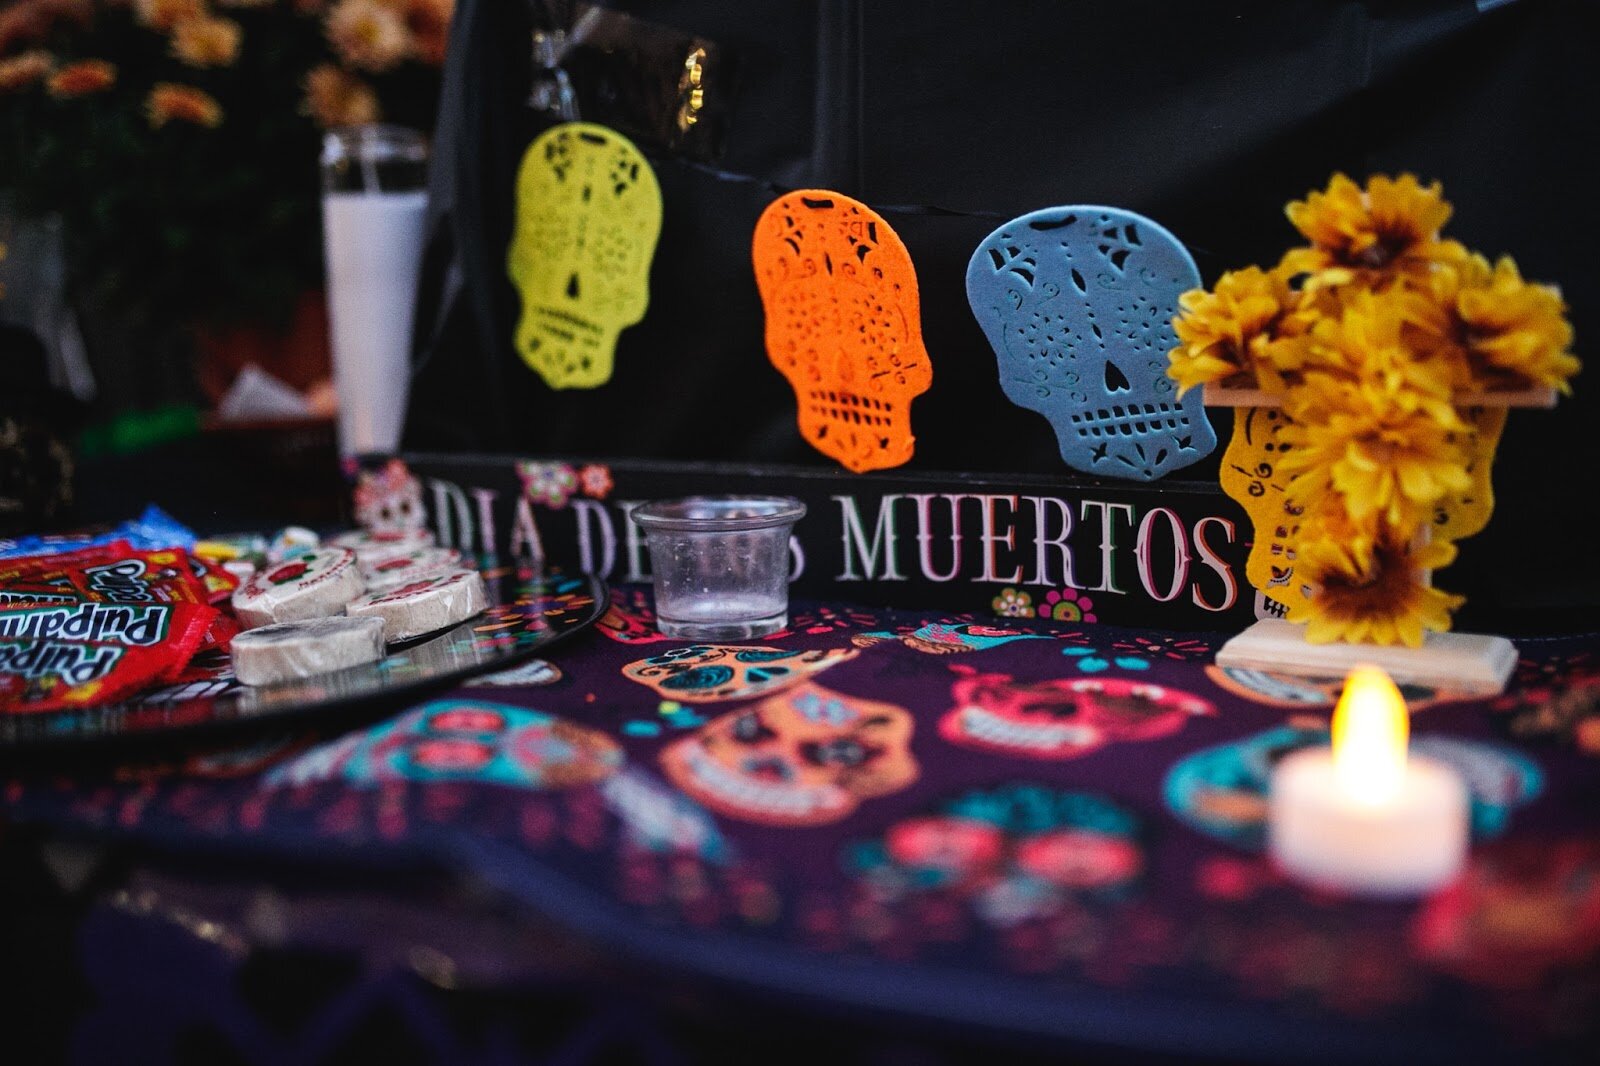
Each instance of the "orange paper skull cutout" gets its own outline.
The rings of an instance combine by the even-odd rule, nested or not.
[[[907,461],[915,449],[910,417],[910,400],[928,390],[933,375],[921,333],[917,279],[908,250],[887,223],[870,208],[848,197],[827,190],[803,190],[784,195],[767,207],[757,224],[753,244],[754,269],[766,317],[766,342],[769,358],[795,389],[800,433],[813,447],[855,472],[894,467]]]

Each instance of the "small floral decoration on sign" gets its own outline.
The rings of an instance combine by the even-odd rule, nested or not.
[[[1068,587],[1058,590],[1053,590],[1047,593],[1037,607],[1038,617],[1059,621],[1093,623],[1097,622],[1097,616],[1092,612],[1093,601],[1075,588]]]
[[[1008,587],[992,600],[992,606],[996,614],[1003,617],[1033,617],[1035,610],[1030,593]]]
[[[565,463],[523,461],[516,464],[517,473],[522,483],[524,494],[530,501],[543,504],[552,509],[563,509],[578,486],[578,475],[570,465]]]
[[[583,494],[588,497],[600,500],[607,498],[614,486],[614,481],[608,466],[601,464],[586,464],[577,471],[577,482]]]

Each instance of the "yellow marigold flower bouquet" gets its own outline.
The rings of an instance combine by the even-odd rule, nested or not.
[[[453,0],[16,0],[0,4],[0,187],[23,213],[63,216],[73,291],[110,311],[135,310],[141,320],[223,327],[276,320],[321,279],[320,204],[316,165],[321,128],[383,120],[430,130]]]
[[[1254,396],[1256,406],[1279,407],[1279,430],[1259,456],[1240,438],[1245,412],[1238,412],[1232,455],[1272,458],[1247,465],[1278,479],[1281,512],[1265,512],[1258,478],[1243,502],[1257,521],[1256,552],[1273,554],[1271,565],[1252,557],[1253,574],[1271,574],[1264,592],[1283,607],[1289,620],[1306,624],[1307,641],[1421,645],[1426,631],[1446,631],[1460,599],[1431,587],[1430,572],[1454,558],[1453,539],[1481,529],[1491,505],[1486,470],[1504,420],[1504,398],[1538,389],[1566,391],[1579,366],[1564,303],[1556,287],[1527,282],[1509,257],[1494,264],[1440,233],[1453,211],[1438,183],[1424,186],[1412,175],[1374,176],[1363,186],[1340,174],[1324,189],[1286,206],[1287,217],[1308,243],[1290,250],[1268,271],[1254,266],[1224,274],[1212,289],[1185,293],[1173,325],[1179,344],[1169,354],[1169,374],[1183,391],[1205,384]],[[1224,467],[1224,486],[1244,484]]]

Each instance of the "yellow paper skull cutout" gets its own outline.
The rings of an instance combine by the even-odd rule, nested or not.
[[[1266,597],[1290,608],[1303,604],[1308,597],[1303,583],[1295,581],[1293,538],[1299,527],[1298,513],[1284,498],[1288,477],[1278,472],[1278,465],[1289,446],[1281,440],[1280,432],[1291,420],[1280,409],[1261,407],[1235,408],[1233,434],[1221,462],[1220,483],[1226,494],[1245,508],[1254,529],[1253,543],[1246,561],[1246,580]]]
[[[765,335],[769,358],[795,389],[800,433],[813,447],[855,472],[899,466],[911,457],[914,447],[910,416],[910,401],[931,387],[932,372],[922,338],[917,280],[908,250],[886,222],[866,205],[830,190],[805,190],[786,194],[769,205],[757,223],[752,249],[756,278],[766,317]]]
[[[1453,541],[1474,535],[1486,526],[1493,510],[1494,498],[1490,479],[1494,457],[1506,422],[1508,411],[1506,407],[1475,407],[1457,410],[1463,420],[1471,427],[1467,447],[1467,472],[1471,478],[1471,487],[1462,493],[1447,495],[1439,504],[1432,529],[1433,539]]]
[[[510,277],[522,299],[522,311],[514,342],[524,361],[553,388],[596,388],[612,376],[616,343],[621,330],[643,318],[648,302],[648,275],[662,224],[662,193],[648,161],[628,139],[601,125],[574,122],[554,126],[534,140],[523,157],[517,180],[515,229],[507,260]]]

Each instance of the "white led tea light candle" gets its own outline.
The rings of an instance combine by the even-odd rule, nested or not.
[[[1409,722],[1404,701],[1389,676],[1376,666],[1358,666],[1350,673],[1332,720],[1332,747],[1302,750],[1284,758],[1272,772],[1269,806],[1269,847],[1276,864],[1289,876],[1312,885],[1363,895],[1408,896],[1426,893],[1453,880],[1466,858],[1469,830],[1469,805],[1466,787],[1455,770],[1433,759],[1407,757]]]

